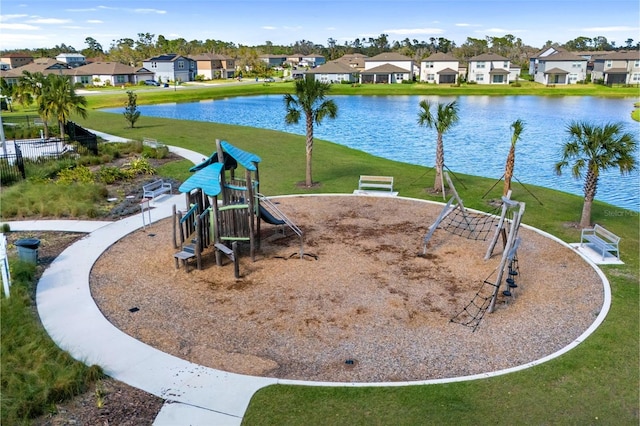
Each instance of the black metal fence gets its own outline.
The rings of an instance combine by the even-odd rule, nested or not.
[[[54,137],[50,138],[10,140],[5,142],[0,153],[0,181],[3,186],[26,178],[25,161],[40,163],[59,159],[66,154],[77,154],[75,147],[71,142],[76,142],[78,146],[84,148],[83,150],[94,155],[98,154],[97,136],[72,122],[68,122],[65,126],[66,138]]]

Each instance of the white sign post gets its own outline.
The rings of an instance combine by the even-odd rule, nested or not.
[[[7,252],[7,246],[6,237],[4,234],[0,234],[0,265],[3,287],[5,296],[8,298],[10,294],[10,276],[8,259]]]

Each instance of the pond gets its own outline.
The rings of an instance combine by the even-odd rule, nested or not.
[[[567,139],[566,126],[575,119],[599,125],[611,122],[624,122],[626,131],[638,134],[638,123],[631,120],[634,99],[614,99],[590,97],[485,96],[442,97],[434,96],[332,96],[339,108],[338,118],[334,120],[325,119],[314,131],[315,137],[393,160],[430,167],[434,165],[436,131],[417,125],[419,102],[424,99],[434,102],[450,102],[456,98],[459,105],[459,122],[444,135],[445,166],[453,172],[482,176],[498,180],[502,177],[512,134],[510,126],[517,119],[524,120],[525,127],[516,148],[515,178],[525,185],[533,184],[582,196],[583,181],[573,179],[569,169],[558,177],[554,172],[554,164],[559,159],[561,147]],[[139,106],[142,115],[178,119],[214,122],[264,128],[304,135],[304,118],[299,125],[289,126],[284,121],[285,109],[282,95],[247,96],[188,103]],[[610,170],[601,176],[596,199],[634,211],[640,211],[639,171],[623,177],[618,171]],[[122,113],[122,108],[114,108],[106,111]]]

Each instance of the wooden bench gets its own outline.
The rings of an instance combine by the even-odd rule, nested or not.
[[[354,190],[354,194],[371,195],[398,196],[398,192],[394,192],[393,189],[394,178],[391,176],[381,176],[361,175],[359,179],[358,189]]]
[[[604,260],[607,253],[615,253],[618,260],[620,259],[619,252],[619,245],[620,237],[607,230],[603,227],[597,224],[592,228],[586,228],[582,230],[580,246],[582,247],[585,241],[586,242],[590,243],[598,249],[602,256],[602,260]]]
[[[156,181],[143,185],[143,198],[153,199],[157,196],[161,195],[165,193],[172,194],[172,184],[168,182],[165,182],[161,179],[156,180]]]

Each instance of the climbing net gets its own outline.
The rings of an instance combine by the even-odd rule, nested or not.
[[[496,271],[494,271],[490,276],[485,279],[471,301],[458,313],[449,321],[469,327],[475,332],[484,316],[490,309],[497,292],[499,290],[502,273],[499,273],[495,282],[489,280]],[[505,280],[506,284],[506,289],[502,291],[502,295],[506,298],[515,297],[515,290],[518,286],[516,280],[519,274],[519,269],[516,251],[514,250],[511,254],[508,265],[508,278]]]
[[[494,233],[496,225],[499,223],[500,218],[492,213],[485,214],[483,213],[475,213],[455,208],[452,212],[445,217],[441,223],[441,228],[450,233],[467,239],[485,241],[489,238],[489,235]],[[499,211],[494,212],[499,214]]]
[[[489,307],[497,284],[489,281],[489,277],[483,281],[483,282],[471,301],[458,313],[449,321],[469,327],[475,332]]]

